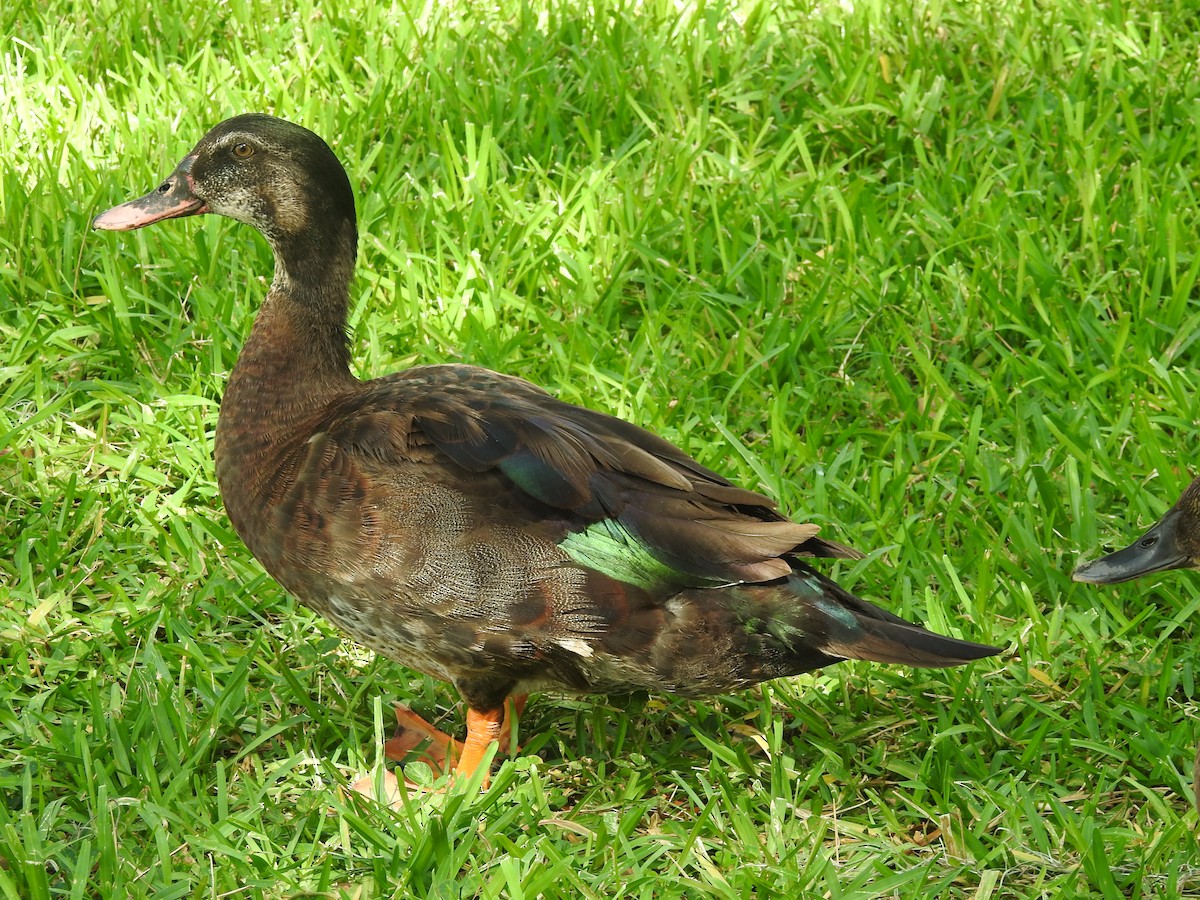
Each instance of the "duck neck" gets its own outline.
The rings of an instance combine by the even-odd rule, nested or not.
[[[356,255],[354,223],[350,223],[335,232],[333,239],[320,240],[324,235],[307,236],[308,240],[293,238],[285,243],[272,241],[275,258],[275,277],[234,370],[227,393],[248,376],[253,380],[251,391],[276,395],[276,400],[294,392],[310,409],[319,395],[328,390],[341,391],[356,380],[350,372],[350,356],[347,323],[349,291]]]
[[[326,415],[331,404],[360,384],[351,372],[346,322],[350,280],[354,265],[353,225],[348,234],[344,229],[334,253],[288,254],[275,247],[277,274],[226,386],[217,427],[215,447],[218,479],[228,510],[240,534],[249,512],[240,507],[258,504],[280,460],[295,449],[296,440],[303,442]]]
[[[265,300],[239,357],[226,390],[226,399],[244,388],[257,395],[279,402],[292,395],[309,406],[327,389],[341,389],[354,380],[349,367],[349,351],[345,309],[327,308],[314,304],[310,298],[295,293],[276,282]]]

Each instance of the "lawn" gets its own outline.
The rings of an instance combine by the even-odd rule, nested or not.
[[[0,13],[0,829],[0,898],[383,897],[1200,897],[1191,761],[1197,744],[1200,578],[1183,572],[1107,589],[1071,583],[1075,562],[1130,540],[1167,508],[1194,474],[1199,320],[1200,13],[1192,2],[673,2],[313,3],[10,0]],[[395,812],[347,792],[354,778],[380,773],[393,700],[459,731],[463,713],[451,688],[358,649],[269,580],[230,528],[216,490],[210,449],[222,388],[270,279],[271,253],[251,229],[211,215],[123,235],[89,230],[92,215],[155,186],[213,123],[250,109],[284,116],[325,135],[352,175],[362,231],[353,316],[355,368],[365,377],[424,362],[465,361],[524,376],[566,399],[639,422],[869,557],[826,567],[845,587],[937,630],[1010,648],[1002,656],[948,672],[854,663],[703,703],[668,697],[534,697],[521,723],[522,752],[499,765],[490,790],[417,795]]]

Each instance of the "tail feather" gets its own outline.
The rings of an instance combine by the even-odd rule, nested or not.
[[[903,619],[847,592],[831,580],[801,563],[796,563],[789,583],[804,602],[802,629],[810,646],[831,657],[931,668],[953,667],[1000,653],[1003,648],[958,639],[938,634]]]

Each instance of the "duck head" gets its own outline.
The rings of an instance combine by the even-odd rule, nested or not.
[[[1074,581],[1098,584],[1115,584],[1153,573],[1172,569],[1200,567],[1200,478],[1197,478],[1185,491],[1176,504],[1135,542],[1123,549],[1079,566],[1072,575]]]
[[[353,193],[345,170],[325,141],[304,127],[263,114],[246,114],[230,118],[211,129],[158,187],[141,197],[112,208],[93,219],[93,227],[104,230],[132,230],[173,218],[214,212],[250,225],[263,234],[276,254],[277,276],[294,275],[315,259],[348,255],[352,264],[357,241]]]

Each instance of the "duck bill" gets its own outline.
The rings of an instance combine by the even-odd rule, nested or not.
[[[190,171],[191,158],[182,163],[159,187],[143,196],[112,208],[95,217],[92,223],[94,229],[124,231],[136,229],[167,219],[202,214],[208,212],[205,202],[194,193]]]
[[[1096,584],[1116,584],[1157,572],[1193,566],[1193,560],[1181,549],[1177,537],[1175,519],[1172,511],[1147,531],[1142,537],[1126,548],[1079,566],[1073,574],[1073,581]]]

